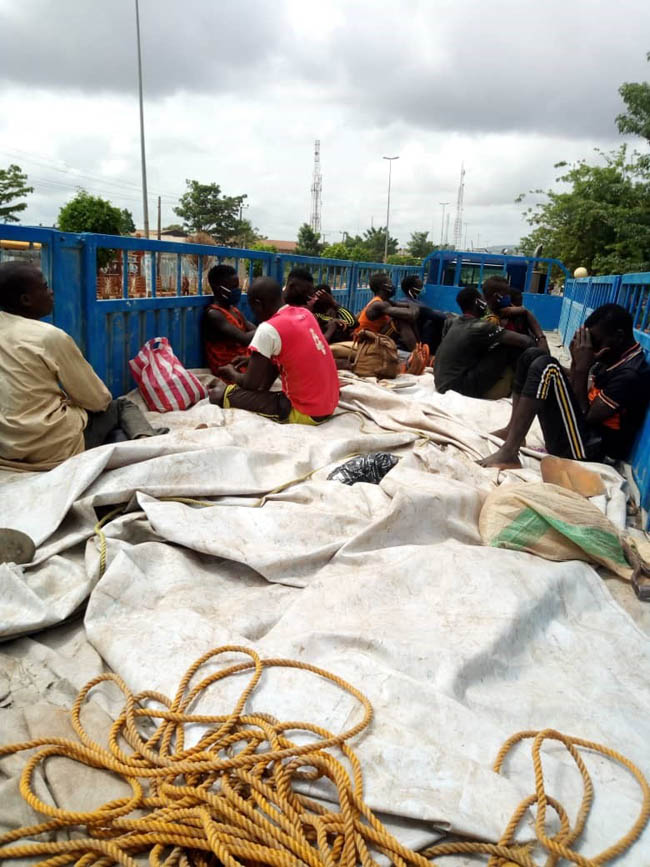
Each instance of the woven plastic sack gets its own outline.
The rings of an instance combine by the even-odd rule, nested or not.
[[[200,400],[207,397],[207,391],[195,375],[186,370],[174,353],[166,337],[157,337],[146,342],[136,357],[129,361],[130,370],[149,409],[160,413],[188,409]]]
[[[382,479],[398,462],[399,458],[389,453],[379,452],[353,458],[344,463],[329,474],[328,480],[335,480],[347,485],[352,485],[358,482],[364,482],[378,484]]]
[[[479,516],[479,531],[484,544],[494,547],[528,552],[552,561],[579,560],[601,564],[622,578],[631,579],[632,571],[625,557],[617,528],[595,505],[577,493],[552,484],[542,482],[501,486],[487,497]]]

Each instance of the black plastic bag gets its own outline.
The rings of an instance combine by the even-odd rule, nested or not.
[[[399,458],[389,453],[378,452],[353,458],[337,468],[329,474],[328,480],[335,480],[347,485],[352,485],[358,482],[366,482],[374,484],[378,484],[382,479],[398,462]]]

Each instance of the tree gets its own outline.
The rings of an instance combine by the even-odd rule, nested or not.
[[[246,194],[238,196],[223,196],[219,185],[215,183],[203,184],[195,180],[186,180],[187,190],[180,198],[178,207],[174,208],[174,212],[183,219],[183,228],[194,233],[202,231],[212,235],[218,244],[226,245],[236,238],[238,225],[242,222],[238,219],[242,203],[247,198]]]
[[[582,159],[568,168],[565,162],[555,166],[567,170],[555,180],[565,186],[563,190],[532,191],[545,196],[546,200],[529,209],[524,215],[533,230],[521,243],[522,252],[530,255],[539,243],[543,243],[547,255],[562,260],[571,271],[583,265],[592,273],[618,273],[649,270],[650,266],[650,182],[647,166],[636,156],[629,162],[623,145],[617,152],[601,153],[604,165],[591,165]]]
[[[397,254],[390,254],[387,258],[387,264],[396,265],[419,266],[422,261],[420,257],[416,257],[395,253]]]
[[[365,261],[376,262],[383,262],[386,242],[386,231],[385,227],[377,228],[372,227],[364,232],[362,243],[365,253]],[[399,243],[397,239],[389,236],[387,253],[388,251],[388,255],[396,254],[399,247]]]
[[[121,212],[122,216],[121,234],[125,235],[134,233],[136,229],[132,214],[128,209],[124,208]]]
[[[28,205],[24,202],[16,201],[33,192],[33,187],[27,185],[27,176],[18,165],[12,164],[6,169],[0,169],[0,222],[20,222],[16,214],[25,210]]]
[[[338,242],[326,245],[322,251],[322,256],[328,258],[346,260],[350,259],[350,248],[343,242]]]
[[[244,219],[238,221],[233,239],[236,243],[238,247],[251,249],[259,241],[264,240],[260,234],[258,229],[254,227],[249,220]]]
[[[58,226],[61,231],[78,233],[83,232],[90,232],[111,235],[118,235],[125,234],[130,226],[134,226],[132,217],[129,211],[125,209],[121,210],[103,198],[91,195],[81,188],[74,198],[60,209],[58,217]],[[108,249],[99,249],[97,253],[97,263],[99,268],[105,267],[115,256],[114,252]]]
[[[643,138],[650,144],[650,82],[625,83],[619,88],[619,92],[627,107],[627,111],[617,116],[616,121],[620,133],[637,135]],[[647,55],[647,60],[650,61],[650,51]]]
[[[407,249],[410,256],[422,259],[424,258],[436,249],[436,245],[428,239],[429,231],[416,231],[411,233],[411,237],[407,245]]]
[[[308,223],[304,223],[299,229],[297,239],[296,254],[306,256],[320,256],[324,245],[320,241],[320,233],[314,231]]]

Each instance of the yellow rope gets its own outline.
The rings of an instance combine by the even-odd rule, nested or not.
[[[483,854],[492,865],[535,867],[531,845],[516,844],[513,837],[528,808],[536,804],[536,843],[546,852],[548,867],[562,859],[582,867],[599,867],[630,848],[642,833],[650,815],[650,788],[643,774],[627,758],[603,746],[551,730],[521,732],[510,738],[499,752],[493,770],[500,772],[505,758],[518,742],[531,739],[536,792],[519,805],[498,843],[459,841],[438,844],[418,853],[400,844],[363,802],[363,769],[347,741],[369,727],[374,712],[366,696],[338,676],[303,662],[280,658],[262,659],[252,650],[241,646],[223,646],[201,656],[184,675],[173,700],[151,690],[134,695],[118,675],[107,673],[94,678],[80,691],[70,713],[77,739],[42,738],[0,747],[0,757],[34,749],[19,779],[22,798],[47,821],[0,835],[0,860],[48,856],[38,863],[52,867],[73,863],[85,867],[118,863],[134,867],[136,857],[147,855],[153,867],[209,867],[220,862],[225,867],[255,864],[282,867],[375,867],[380,854],[399,867],[432,867],[431,858],[455,854]],[[315,724],[295,721],[281,722],[262,712],[245,712],[246,705],[266,669],[281,667],[303,670],[325,678],[355,698],[363,710],[361,721],[344,732],[335,735]],[[572,848],[584,829],[593,797],[593,787],[578,748],[597,752],[621,764],[636,778],[643,796],[638,819],[621,839],[596,856],[585,857]],[[131,794],[81,813],[45,803],[34,791],[34,772],[53,756],[64,756],[87,767],[112,771],[129,785]],[[573,829],[564,808],[545,791],[541,755],[546,740],[558,741],[567,749],[583,779],[583,799]],[[93,741],[81,722],[81,711],[92,688],[107,680],[116,684],[125,696],[124,708],[108,733],[108,749]],[[246,671],[252,675],[229,714],[198,714],[189,710],[209,686]],[[302,794],[300,784],[321,778],[329,780],[338,803],[326,807]],[[248,660],[226,665],[192,685],[195,675],[206,662],[222,654],[246,654]],[[545,830],[546,808],[554,809],[560,820],[560,831],[550,837]],[[193,747],[185,747],[185,728],[201,726],[204,733]],[[67,839],[33,839],[54,832],[64,832]],[[154,726],[153,734],[142,735],[142,721]],[[290,739],[289,731],[303,733],[300,742]]]

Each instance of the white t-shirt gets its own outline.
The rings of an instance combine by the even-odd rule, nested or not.
[[[250,344],[252,350],[256,351],[270,360],[280,354],[282,347],[282,342],[281,337],[275,327],[268,322],[262,322],[257,328]]]

